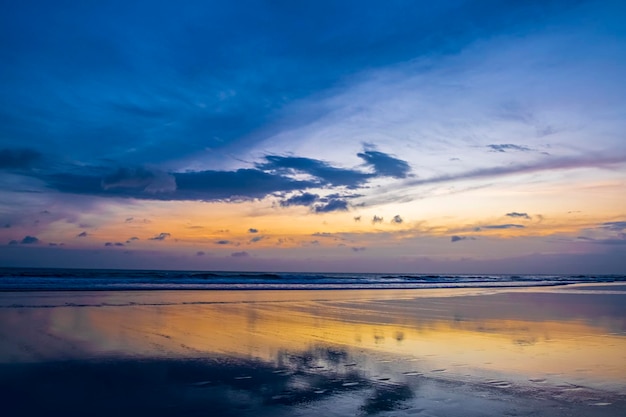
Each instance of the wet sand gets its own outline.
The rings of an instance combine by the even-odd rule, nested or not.
[[[182,416],[271,416],[340,416],[363,415],[400,416],[483,416],[520,415],[565,416],[621,416],[626,414],[626,292],[623,285],[598,284],[551,288],[497,289],[294,291],[153,291],[0,293],[0,398],[8,416],[63,415]]]

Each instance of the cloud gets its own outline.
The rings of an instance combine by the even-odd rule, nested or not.
[[[133,236],[134,237],[130,237],[126,242],[127,244],[137,240],[141,240],[137,237]]]
[[[601,224],[601,227],[612,231],[616,231],[618,232],[626,229],[626,221],[617,221],[615,222],[606,222]]]
[[[463,236],[462,236],[455,235],[451,236],[451,242],[453,243],[461,241],[470,240],[475,240],[477,239],[473,237]]]
[[[197,251],[196,254],[196,256],[205,256],[206,253],[203,251]]]
[[[311,158],[299,157],[269,155],[265,157],[266,162],[257,164],[256,167],[261,170],[273,172],[285,175],[286,174],[292,175],[296,173],[305,173],[315,178],[315,182],[318,186],[345,186],[349,188],[356,188],[364,184],[373,175],[355,170],[333,167],[327,162]]]
[[[403,220],[401,216],[400,215],[396,215],[392,218],[391,223],[395,224],[399,224],[403,223]]]
[[[36,244],[40,242],[40,240],[36,237],[27,235],[22,239],[20,243],[23,244]]]
[[[172,234],[165,232],[163,232],[151,238],[148,239],[151,240],[155,240],[162,241],[170,237],[171,235]]]
[[[20,243],[16,240],[10,240],[8,244],[9,245],[17,245]]]
[[[255,243],[265,238],[262,236],[256,236],[251,239],[250,238],[250,243]]]
[[[231,255],[231,257],[241,258],[250,256],[249,255],[249,253],[244,251],[240,251],[242,252],[233,252]]]
[[[591,167],[602,168],[609,168],[626,162],[626,154],[622,155],[618,155],[608,156],[598,156],[594,155],[581,157],[548,158],[532,163],[481,168],[464,172],[453,174],[446,174],[424,179],[406,181],[404,185],[412,185],[414,186],[449,182],[454,181],[470,179],[490,178],[508,175],[539,172],[542,171],[574,169]]]
[[[321,237],[332,237],[334,236],[333,233],[325,232],[316,232],[312,234],[312,236]]]
[[[594,244],[607,245],[611,246],[616,245],[620,246],[622,245],[626,245],[626,233],[621,233],[617,236],[612,238],[601,239],[597,239],[583,236],[579,236],[576,238],[578,241],[582,241]]]
[[[143,167],[129,168],[123,167],[116,170],[116,171],[104,177],[101,182],[102,188],[104,191],[118,189],[135,191],[140,192],[153,193],[172,192],[176,190],[176,183],[175,179],[172,175],[153,169],[148,169]]]
[[[361,252],[366,250],[366,247],[352,247],[351,250],[355,252]]]
[[[514,224],[500,224],[498,225],[491,225],[481,226],[477,229],[518,229],[525,228],[525,226],[524,225]]]
[[[84,231],[80,233],[75,237],[87,237],[88,235],[89,234],[85,231]]]
[[[219,240],[215,242],[216,244],[221,245],[228,245],[232,243],[231,241],[227,240]]]
[[[249,228],[248,231],[248,233],[254,234],[258,233],[258,229],[254,228]]]
[[[359,215],[360,216],[356,216],[353,218],[355,222],[360,222],[361,220],[361,216]]]
[[[356,155],[364,160],[366,164],[372,166],[377,176],[383,176],[395,178],[406,178],[410,171],[410,167],[407,162],[393,157],[387,154],[377,151],[367,150]]]
[[[30,168],[35,162],[41,158],[41,154],[39,152],[29,149],[0,149],[0,169],[23,169]]]
[[[523,218],[529,220],[532,218],[526,213],[514,212],[509,212],[511,213],[507,213],[506,216],[516,218]]]
[[[383,217],[380,217],[376,215],[374,215],[372,219],[372,223],[375,224],[384,222],[383,221]]]
[[[324,213],[336,211],[348,211],[348,203],[344,200],[338,199],[334,199],[323,205],[315,205],[313,208],[316,213]]]
[[[510,151],[517,151],[526,152],[531,151],[531,149],[525,146],[512,144],[491,144],[486,146],[492,150],[492,152],[500,152],[502,153]]]
[[[314,203],[319,200],[319,195],[315,194],[307,193],[304,193],[294,196],[280,202],[280,205],[284,207],[295,206],[310,206]]]
[[[235,171],[215,171],[211,170],[164,174],[142,169],[120,168],[110,174],[106,168],[84,168],[78,167],[76,172],[62,172],[38,176],[51,188],[66,193],[159,200],[198,200],[202,201],[239,200],[262,198],[273,193],[295,191],[319,186],[319,182],[297,180],[255,169],[239,169]],[[127,222],[134,221],[128,217]]]

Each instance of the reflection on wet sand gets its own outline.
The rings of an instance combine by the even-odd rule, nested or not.
[[[370,291],[189,292],[123,293],[34,293],[9,299],[0,295],[0,367],[0,390],[17,404],[21,394],[43,398],[49,407],[68,407],[67,396],[76,390],[82,392],[85,407],[107,395],[109,407],[137,408],[132,415],[177,415],[213,410],[207,415],[294,415],[324,414],[329,415],[384,414],[500,415],[505,412],[542,410],[543,415],[586,415],[592,407],[593,415],[622,415],[625,409],[626,364],[626,293],[563,292],[546,289],[469,292],[464,290]],[[38,415],[39,409],[32,405],[24,415]],[[132,396],[122,401],[118,396],[131,391]],[[71,410],[82,410],[80,403],[73,403]]]

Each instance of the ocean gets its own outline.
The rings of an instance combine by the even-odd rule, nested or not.
[[[555,286],[582,283],[626,282],[626,275],[524,275],[502,274],[386,274],[364,273],[305,273],[213,271],[136,270],[49,269],[31,268],[0,268],[0,291],[84,290],[262,290],[381,289],[461,288]]]

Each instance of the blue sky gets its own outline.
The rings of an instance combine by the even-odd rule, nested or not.
[[[626,67],[626,6],[618,1],[289,2],[285,1],[192,2],[61,2],[26,1],[3,5],[0,21],[0,149],[0,222],[1,264],[29,266],[167,267],[199,269],[393,270],[428,272],[576,272],[622,272],[626,243],[626,83],[622,82]]]

